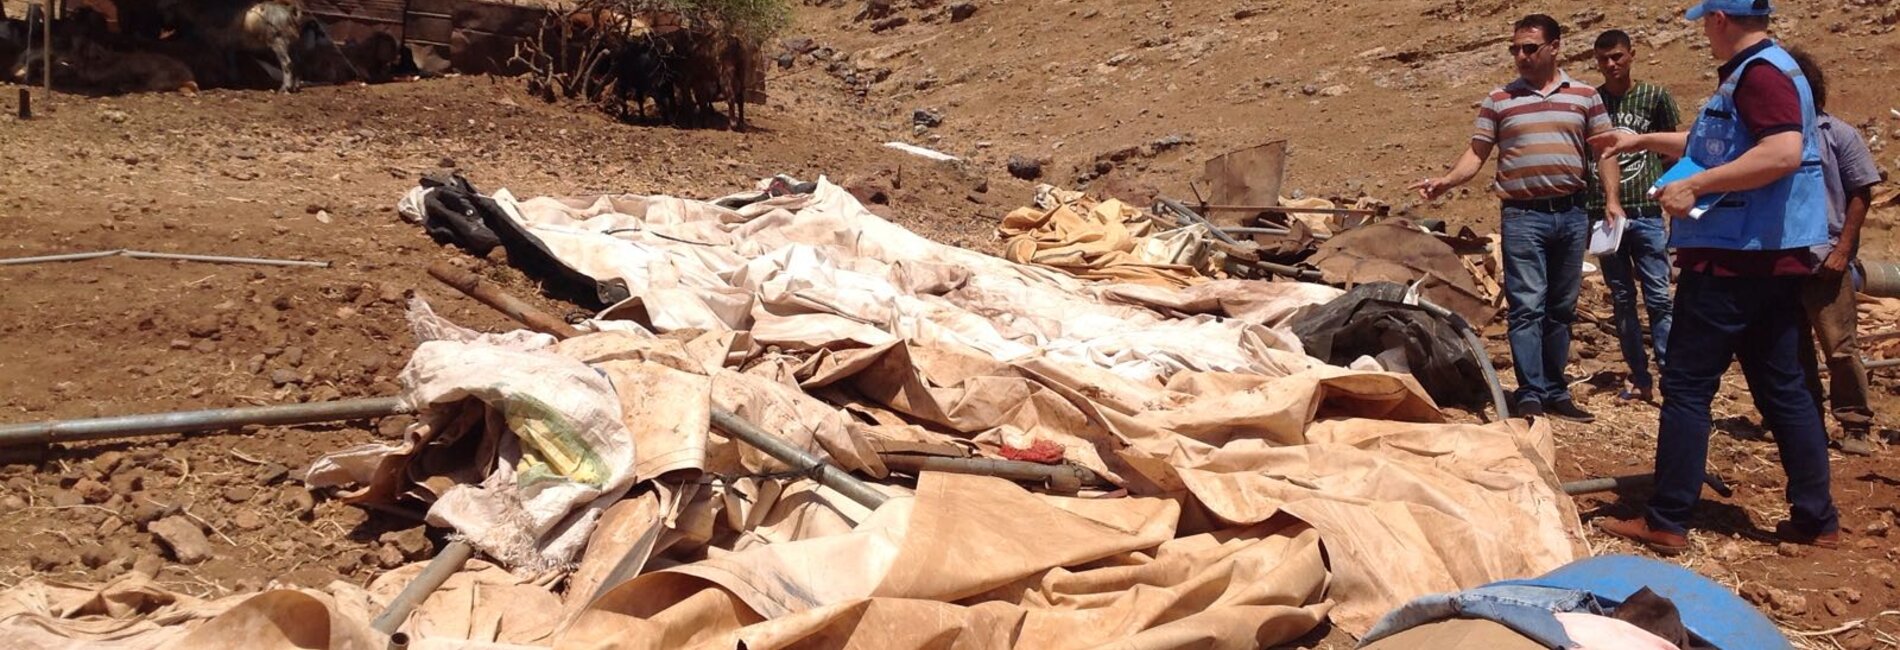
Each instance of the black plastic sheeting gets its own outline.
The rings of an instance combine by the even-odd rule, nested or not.
[[[431,189],[424,201],[424,230],[439,243],[453,244],[476,256],[486,256],[498,245],[506,250],[508,263],[540,282],[548,295],[597,311],[630,298],[630,292],[621,280],[598,281],[563,263],[544,244],[506,214],[495,201],[481,194],[460,174],[437,172],[424,176],[420,186]]]
[[[1407,287],[1393,282],[1377,282],[1358,285],[1339,298],[1300,315],[1291,325],[1307,354],[1334,365],[1345,366],[1361,356],[1375,356],[1399,348],[1412,375],[1440,406],[1456,406],[1479,411],[1491,402],[1489,384],[1480,365],[1486,361],[1475,356],[1457,328],[1420,307],[1403,303]]]

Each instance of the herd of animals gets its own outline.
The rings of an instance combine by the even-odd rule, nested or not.
[[[383,31],[355,40],[332,39],[321,21],[307,13],[299,0],[81,0],[53,22],[50,67],[41,17],[0,16],[0,81],[38,85],[50,71],[53,86],[61,91],[99,95],[151,92],[194,92],[202,88],[271,88],[290,93],[307,84],[379,83],[445,72],[447,65],[426,50],[411,49]],[[689,30],[627,30],[625,18],[610,22],[615,33],[590,41],[608,48],[591,70],[571,72],[594,76],[603,92],[596,98],[620,118],[657,121],[683,126],[744,125],[744,104],[762,90],[762,66],[751,65],[756,48],[723,33]],[[602,28],[600,13],[568,15],[561,21],[568,32]]]

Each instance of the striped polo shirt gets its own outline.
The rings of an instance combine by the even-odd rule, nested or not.
[[[1588,155],[1587,138],[1614,129],[1605,105],[1596,88],[1577,82],[1560,70],[1557,86],[1547,95],[1520,78],[1494,91],[1483,101],[1475,125],[1473,139],[1495,145],[1498,152],[1498,169],[1493,192],[1503,199],[1537,199],[1562,197],[1584,191],[1588,185],[1585,160]]]

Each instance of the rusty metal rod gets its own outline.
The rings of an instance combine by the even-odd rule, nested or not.
[[[1575,496],[1612,491],[1629,488],[1638,488],[1653,485],[1654,474],[1633,475],[1580,480],[1562,484],[1561,489],[1566,495]],[[1705,473],[1704,484],[1724,498],[1733,497],[1733,489],[1719,477],[1712,473]]]
[[[581,332],[560,319],[546,313],[492,285],[471,272],[457,268],[444,262],[437,262],[428,268],[429,274],[450,287],[495,309],[534,330],[564,339],[580,336]]]
[[[1204,211],[1269,212],[1287,214],[1300,214],[1304,213],[1319,214],[1350,215],[1377,216],[1380,210],[1351,208],[1304,208],[1284,206],[1213,205],[1202,204],[1197,207]]]
[[[122,416],[0,425],[0,447],[84,441],[124,437],[135,437],[229,429],[249,425],[282,426],[383,417],[412,411],[400,398],[386,397],[283,405],[169,412]]]
[[[1900,359],[1883,359],[1879,360],[1863,360],[1863,366],[1870,371],[1873,370],[1896,367],[1900,367]]]
[[[929,471],[999,477],[1015,481],[1041,484],[1056,492],[1073,493],[1084,487],[1114,489],[1114,485],[1089,469],[1069,464],[1049,465],[1029,462],[984,458],[967,458],[902,454],[879,454],[881,461],[891,470],[912,474]]]
[[[422,572],[391,601],[383,613],[372,622],[372,628],[379,632],[393,636],[413,611],[453,575],[459,571],[473,555],[474,548],[465,541],[457,540],[450,543],[424,568]]]

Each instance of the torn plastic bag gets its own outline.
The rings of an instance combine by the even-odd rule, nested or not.
[[[1489,401],[1488,385],[1479,363],[1456,329],[1418,306],[1405,304],[1406,287],[1393,282],[1375,282],[1357,286],[1343,296],[1299,316],[1291,326],[1308,354],[1336,366],[1346,366],[1361,356],[1403,360],[1405,368],[1440,406],[1451,405],[1481,410]]]

